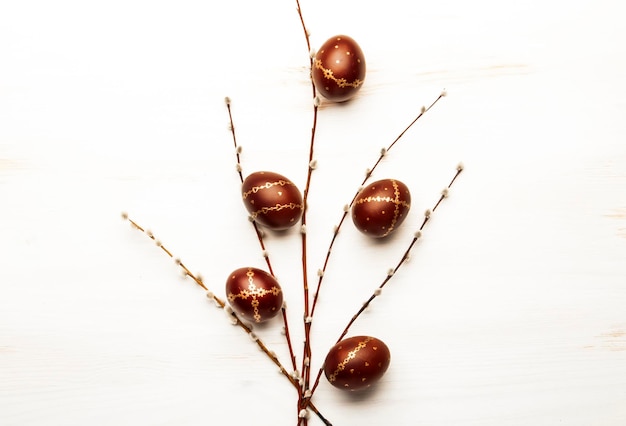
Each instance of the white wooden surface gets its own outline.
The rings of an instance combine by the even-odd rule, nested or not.
[[[352,330],[354,334],[372,334],[386,341],[392,352],[392,367],[373,393],[345,396],[323,382],[315,395],[316,404],[335,425],[626,425],[626,37],[623,5],[617,1],[493,1],[385,2],[301,1],[314,46],[340,32],[358,39],[368,59],[368,77],[359,98],[341,107],[325,104],[320,113],[309,221],[311,274],[320,266],[334,225],[376,155],[444,88],[450,93],[392,150],[374,177],[398,177],[410,186],[414,200],[411,215],[395,239],[375,245],[346,225],[328,270],[314,329],[314,364],[317,368],[341,328],[396,262],[423,217],[462,160],[466,168],[424,234],[411,259]],[[304,185],[312,113],[306,48],[294,2],[111,1],[94,3],[65,0],[2,2],[0,10],[0,425],[183,425],[230,424],[295,425],[295,392],[240,330],[233,327],[151,242],[118,218],[122,210],[150,229],[221,295],[227,273],[243,265],[264,266],[260,251],[240,201],[223,97],[231,96],[245,171],[272,169]],[[293,337],[300,348],[301,277],[298,232],[267,238],[270,255],[288,298]],[[286,350],[276,324],[257,331],[285,362]]]

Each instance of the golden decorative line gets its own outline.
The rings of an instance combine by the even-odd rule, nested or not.
[[[254,283],[254,273],[250,267],[247,272],[248,282],[249,284],[247,289],[243,289],[237,294],[229,293],[227,297],[230,302],[232,302],[236,299],[246,300],[251,297],[253,298],[251,305],[254,311],[253,317],[256,323],[261,322],[262,318],[259,312],[259,302],[258,298],[261,298],[268,294],[277,295],[282,291],[278,287],[274,286],[269,289],[258,288]]]
[[[330,376],[328,381],[332,382],[336,381],[337,376],[340,372],[344,370],[346,366],[351,360],[355,358],[357,353],[362,349],[366,347],[368,342],[372,340],[372,337],[368,337],[363,341],[359,342],[356,348],[351,351],[349,351],[346,357],[342,362],[338,364],[334,372]]]
[[[264,207],[252,213],[251,214],[252,219],[256,219],[260,214],[266,214],[273,211],[278,211],[286,209],[290,209],[292,210],[299,209],[303,209],[303,204],[291,203],[287,204],[277,204],[271,207]]]
[[[336,78],[332,70],[323,67],[321,59],[317,59],[314,63],[314,67],[322,71],[325,79],[328,79],[334,81],[338,87],[342,88],[349,87],[357,88],[363,84],[363,80],[356,79],[352,82],[348,82],[345,78]]]
[[[370,196],[371,197],[365,197],[360,199],[355,202],[355,204],[363,204],[367,202],[374,202],[372,201],[381,202],[391,202],[397,205],[402,205],[406,207],[407,207],[411,206],[406,201],[398,200],[396,196],[396,198],[388,197],[384,197],[378,196],[374,197]]]
[[[398,200],[399,202],[400,193],[397,182],[393,179],[392,182],[394,188],[394,192],[395,198],[394,203],[395,207],[394,212],[394,216],[391,225],[387,231],[383,236],[383,237],[388,235],[394,228],[400,213],[399,209],[399,205]]]
[[[263,189],[268,189],[272,187],[278,185],[283,186],[290,185],[294,185],[292,184],[294,183],[283,180],[279,180],[275,182],[266,182],[264,185],[252,187],[250,190],[243,193],[243,199],[246,199],[250,194],[255,193]]]

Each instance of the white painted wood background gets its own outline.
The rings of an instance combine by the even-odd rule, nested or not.
[[[341,32],[358,40],[369,62],[366,83],[358,98],[343,106],[324,104],[320,112],[309,220],[311,275],[320,267],[334,225],[381,147],[388,145],[413,117],[445,88],[449,94],[395,146],[373,177],[396,177],[409,185],[414,199],[411,213],[398,235],[383,244],[369,242],[348,225],[343,229],[327,273],[313,332],[316,369],[343,326],[399,258],[423,216],[462,161],[467,167],[427,228],[410,261],[354,327],[353,334],[372,334],[386,341],[392,352],[392,366],[375,391],[358,395],[341,394],[323,381],[315,395],[316,404],[335,425],[625,425],[626,421],[626,35],[621,1],[494,1],[382,2],[301,0],[314,46]],[[260,251],[240,200],[224,97],[231,96],[245,173],[264,168],[282,173],[303,187],[312,114],[306,47],[294,1],[117,1],[32,1],[0,4],[0,425],[295,425],[296,393],[254,346],[149,240],[119,219],[122,210],[147,227],[221,295],[227,273],[243,265],[264,266]],[[299,353],[301,292],[299,240],[295,229],[283,236],[267,235],[268,249],[289,303],[291,326]],[[288,359],[278,324],[257,331],[284,361]]]

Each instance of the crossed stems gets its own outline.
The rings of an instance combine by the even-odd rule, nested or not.
[[[251,327],[240,320],[233,311],[229,310],[224,301],[208,290],[200,277],[195,275],[160,242],[151,232],[144,229],[124,213],[123,217],[136,229],[142,232],[154,241],[190,278],[207,292],[207,296],[213,300],[217,306],[228,311],[232,321],[246,332],[273,363],[278,366],[279,370],[298,391],[298,415],[301,426],[308,425],[307,409],[313,411],[325,425],[333,426],[321,413],[311,400],[313,393],[319,384],[323,368],[319,369],[313,387],[310,389],[311,341],[310,332],[314,313],[324,275],[330,259],[332,250],[340,229],[359,192],[357,191],[351,201],[346,207],[332,237],[323,266],[318,273],[319,278],[312,305],[310,301],[308,279],[306,225],[307,200],[310,189],[312,173],[315,167],[314,148],[319,103],[315,86],[311,80],[313,99],[313,116],[306,183],[303,195],[303,213],[301,218],[302,264],[304,303],[304,324],[305,338],[302,361],[301,376],[297,374],[296,359],[291,342],[285,305],[281,308],[286,339],[289,350],[291,362],[294,373],[290,374],[277,357],[254,333]],[[460,163],[456,173],[432,209],[427,211],[419,229],[394,269],[390,270],[382,282],[370,297],[352,317],[337,340],[338,343],[348,332],[351,326],[377,296],[381,294],[382,288],[386,285],[401,266],[406,262],[413,247],[421,236],[423,229],[430,219],[430,215],[448,195],[448,191],[463,169]],[[396,138],[388,147],[382,149],[379,157],[372,168],[368,169],[361,186],[367,182],[386,154],[410,128],[446,94],[445,90],[427,107],[422,107],[421,112]],[[237,169],[241,183],[244,179],[240,160],[241,148],[237,142],[229,97],[225,98],[230,122],[230,128],[236,153]],[[263,232],[255,221],[251,221],[265,258],[270,274],[275,275],[263,239]],[[297,8],[309,51],[311,51],[309,33],[305,25],[299,2],[296,0]],[[312,56],[309,56],[310,69],[312,65]]]
[[[233,322],[246,332],[273,363],[278,366],[279,370],[298,391],[299,399],[299,416],[302,426],[309,424],[304,410],[309,409],[315,413],[326,426],[333,425],[324,417],[311,400],[313,393],[319,384],[323,368],[319,368],[313,387],[309,389],[307,376],[298,375],[296,369],[296,361],[289,335],[289,330],[285,306],[281,308],[287,342],[294,373],[290,374],[280,361],[274,352],[269,350],[265,344],[253,332],[251,327],[239,319],[233,311],[229,309],[225,302],[207,288],[200,276],[194,275],[180,259],[174,257],[172,253],[149,231],[123,213],[122,217],[130,223],[132,227],[140,231],[153,240],[162,251],[175,261],[182,271],[207,292],[207,296],[215,302],[218,307],[227,310]],[[375,298],[379,296],[382,290],[400,268],[408,259],[411,251],[421,237],[423,229],[430,219],[431,215],[448,195],[449,190],[463,169],[463,165],[459,164],[452,179],[443,191],[432,209],[425,212],[423,222],[397,264],[386,276],[370,297],[352,317],[338,338],[337,342],[344,338],[352,325],[367,308]],[[323,269],[320,270],[317,288],[310,316],[305,318],[306,331],[310,332],[313,310],[317,301],[325,270],[329,261],[332,250],[341,226],[345,220],[348,212],[357,195],[346,208],[339,223],[335,228],[335,232],[328,249]],[[397,138],[385,149],[381,150],[381,154],[375,164],[367,173],[362,185],[370,178],[375,168],[381,161],[383,157],[415,122],[437,102],[446,93],[442,93],[428,108],[422,108],[421,112]],[[243,182],[243,178],[240,158],[241,148],[237,145],[229,99],[227,99],[227,106],[231,123],[230,127],[235,145],[237,158],[237,170]],[[252,222],[270,271],[273,275],[270,260],[263,241],[263,232],[256,223]],[[302,360],[310,374],[310,345],[309,343],[308,360]]]

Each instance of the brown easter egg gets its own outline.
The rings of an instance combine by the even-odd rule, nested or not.
[[[383,179],[370,184],[363,189],[357,196],[352,207],[352,218],[355,225],[360,231],[369,236],[377,238],[385,237],[397,229],[405,219],[410,208],[411,197],[407,186],[403,183],[394,179]]]
[[[365,58],[361,49],[354,39],[344,35],[338,35],[327,40],[320,48],[313,59],[312,72],[313,81],[318,91],[328,100],[338,102],[343,102],[353,97],[363,85],[366,72]]]
[[[283,304],[283,296],[281,288],[276,279],[270,274],[260,269],[250,267],[238,268],[230,274],[226,283],[226,292],[229,303],[235,312],[239,317],[256,323],[260,323],[269,320],[279,313]]]
[[[377,338],[366,336],[354,336],[341,341],[331,348],[324,362],[324,373],[330,384],[340,389],[354,391],[368,388],[380,379],[389,367],[390,361],[390,351],[386,344]]]
[[[279,174],[266,171],[260,171],[250,174],[244,181],[242,187],[242,195],[244,203],[253,220],[273,230],[284,230],[297,223],[303,211],[303,201],[301,193],[292,181]]]

